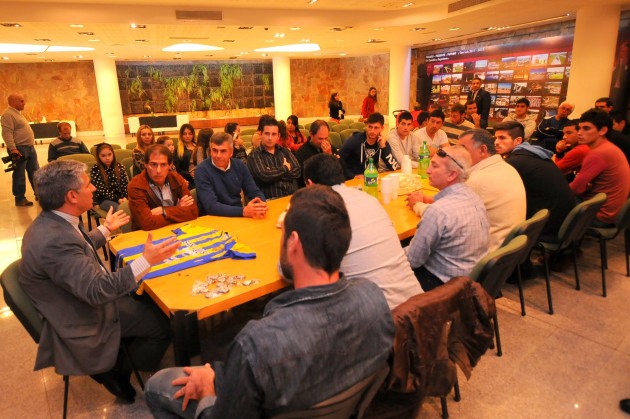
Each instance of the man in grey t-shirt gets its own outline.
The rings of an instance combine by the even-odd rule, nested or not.
[[[28,175],[28,180],[33,188],[33,175],[39,168],[36,151],[34,145],[34,133],[26,118],[21,113],[25,105],[25,100],[23,94],[13,93],[8,96],[8,107],[2,115],[1,119],[2,131],[2,136],[10,155],[15,163],[12,178],[12,191],[15,198],[15,206],[32,206],[33,202],[29,201],[25,196],[26,190],[26,182],[25,171]]]

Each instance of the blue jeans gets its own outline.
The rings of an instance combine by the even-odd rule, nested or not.
[[[36,151],[34,146],[16,146],[18,150],[24,158],[15,164],[15,168],[12,177],[12,192],[15,198],[15,202],[18,203],[24,200],[26,191],[26,181],[25,170],[32,188],[34,189],[33,175],[39,168]]]
[[[172,386],[172,381],[178,378],[186,376],[182,367],[173,367],[158,371],[147,382],[145,388],[145,399],[155,419],[164,419],[177,418],[194,419],[199,402],[196,400],[190,400],[187,407],[186,411],[182,411],[183,396],[177,399],[173,398],[174,393],[183,387],[181,386]],[[212,363],[215,370],[215,391],[221,380],[216,378],[222,374],[222,363]],[[201,366],[196,368],[202,368]]]

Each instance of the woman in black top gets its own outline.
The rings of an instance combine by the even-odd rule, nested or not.
[[[343,109],[343,105],[339,98],[338,92],[334,92],[331,96],[328,106],[329,106],[329,114],[332,121],[338,122],[342,119],[344,119],[345,109]]]
[[[194,189],[194,179],[191,173],[193,167],[192,162],[192,155],[196,145],[195,130],[191,124],[184,124],[180,127],[179,134],[179,142],[176,148],[176,152],[174,155],[174,163],[179,174],[189,182],[189,189]]]

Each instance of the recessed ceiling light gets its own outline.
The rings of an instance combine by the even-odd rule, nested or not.
[[[302,39],[298,42],[303,43],[309,43],[310,41],[310,39],[305,38],[303,39]]]
[[[231,43],[235,42],[235,40],[225,39],[227,40],[223,40],[222,42],[227,43]]]
[[[173,60],[181,60],[181,57],[173,57]]]
[[[270,47],[256,49],[255,52],[308,52],[319,51],[320,49],[319,44],[289,44],[291,45],[286,45]]]
[[[269,39],[264,41],[267,43],[272,43],[275,41],[273,39]]]
[[[239,52],[240,55],[246,55],[249,53],[245,51],[246,52]]]
[[[77,32],[79,35],[92,36],[94,35],[94,32]]]
[[[116,58],[116,55],[109,55],[110,58]]]
[[[22,27],[22,25],[18,23],[0,23],[0,26],[7,27],[13,27],[17,28]]]
[[[43,42],[49,42],[52,40],[45,38],[37,38],[39,39],[34,39],[34,41]]]
[[[69,26],[73,28],[82,28],[85,26],[82,24],[70,24]]]
[[[162,51],[169,52],[189,52],[210,51],[216,51],[225,49],[221,47],[201,44],[184,43],[186,44],[175,44],[168,47],[163,48]]]
[[[264,57],[266,57],[270,55],[266,53],[262,53],[264,54],[260,54]]]
[[[387,41],[376,39],[369,39],[368,38],[367,43],[383,43]]]
[[[144,39],[138,39],[134,41],[140,43],[148,42],[148,40]]]
[[[4,57],[3,55],[2,60],[9,60],[9,57],[5,56]]]
[[[213,54],[206,54],[203,56],[209,57],[213,57]]]
[[[81,55],[77,55],[73,57],[76,59],[80,59],[84,57]]]
[[[412,28],[411,31],[421,31],[426,29],[427,28],[419,27],[414,27],[416,28]]]
[[[151,58],[151,56],[149,55],[144,55],[143,58]]]
[[[175,53],[176,56],[182,55],[184,53],[180,52]]]
[[[284,38],[285,36],[285,34],[283,33],[276,33],[275,35],[274,33],[274,38]]]
[[[130,28],[133,29],[145,29],[146,27],[146,25],[142,24],[138,24],[132,23],[134,24],[130,24]]]
[[[385,29],[383,27],[379,27],[377,28],[373,28],[374,31],[381,31]]]
[[[439,41],[443,39],[440,38],[433,38],[432,41]]]
[[[453,27],[448,29],[451,31],[456,31],[461,29],[458,27]]]
[[[301,27],[291,27],[290,30],[294,31],[301,30]]]
[[[43,61],[48,62],[53,62],[56,60],[52,59],[46,59]]]
[[[341,56],[345,56],[347,54],[344,52],[338,54]]]
[[[413,6],[414,4],[413,2],[409,2],[402,5],[403,8],[407,8]]]
[[[88,42],[100,42],[100,39],[88,39]]]
[[[316,3],[317,3],[318,0],[309,0],[307,3],[307,5],[312,5]]]

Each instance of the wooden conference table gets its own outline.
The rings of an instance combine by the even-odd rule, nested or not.
[[[237,242],[247,245],[256,253],[256,258],[249,260],[223,259],[144,281],[140,287],[139,292],[146,292],[172,321],[175,336],[174,341],[176,365],[189,365],[189,355],[186,335],[186,315],[196,314],[196,319],[201,320],[286,287],[287,283],[281,279],[277,271],[277,264],[280,254],[281,229],[276,226],[279,215],[287,208],[290,197],[268,201],[269,209],[266,219],[237,218],[210,216],[203,216],[187,224],[225,231],[236,238]],[[209,299],[202,295],[191,295],[194,280],[205,279],[208,274],[224,273],[230,275],[245,275],[247,279],[257,279],[259,283],[249,286],[234,286],[228,293]],[[419,219],[406,205],[406,196],[402,195],[383,206],[392,220],[399,239],[404,240],[414,235]],[[117,254],[118,250],[142,244],[146,241],[147,232],[137,231],[117,236],[109,242],[112,253]],[[154,240],[173,235],[171,231],[187,223],[180,223],[161,228],[152,232]],[[357,180],[351,180],[346,183],[352,187],[361,183]],[[425,191],[434,195],[435,191]]]

